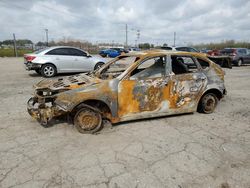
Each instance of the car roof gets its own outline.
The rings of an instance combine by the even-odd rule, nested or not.
[[[206,54],[195,52],[176,51],[170,51],[158,49],[153,49],[155,50],[148,50],[136,52],[130,52],[126,54],[119,56],[126,57],[131,57],[135,56],[146,57],[151,57],[165,55],[179,55],[190,56],[201,57],[206,58],[207,57]]]
[[[70,48],[82,50],[80,48],[69,46],[51,46],[53,47],[49,47],[48,50],[56,49],[61,48]]]
[[[48,47],[44,49],[44,50],[37,54],[43,55],[52,50],[62,48],[70,48],[80,50],[85,52],[85,53],[87,52],[79,48],[70,46],[51,46],[53,47]]]

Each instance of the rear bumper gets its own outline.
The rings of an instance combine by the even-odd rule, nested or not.
[[[67,112],[63,110],[60,106],[53,104],[53,102],[49,100],[41,99],[35,98],[37,97],[33,97],[29,99],[27,103],[27,110],[29,114],[41,124],[44,125],[46,125],[54,118],[64,114],[67,113]]]
[[[42,65],[40,64],[38,64],[30,62],[26,62],[25,64],[24,62],[25,68],[25,69],[29,71],[30,70],[36,70],[40,69]]]

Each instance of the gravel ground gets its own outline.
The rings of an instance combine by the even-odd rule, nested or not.
[[[82,135],[71,125],[64,123],[59,123],[50,128],[43,128],[29,116],[26,110],[26,103],[33,91],[32,86],[42,78],[35,73],[24,71],[22,58],[0,58],[0,83],[1,87],[0,94],[1,103],[0,110],[0,187],[136,187],[207,188],[250,188],[250,182],[250,66],[235,67],[231,70],[226,70],[226,83],[228,94],[220,103],[215,112],[208,115],[196,113],[192,114],[123,123],[113,127],[105,128],[99,135]]]

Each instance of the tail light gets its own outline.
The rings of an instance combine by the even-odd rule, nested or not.
[[[30,62],[36,58],[35,56],[31,56],[27,55],[29,56],[25,56],[23,57],[27,60],[26,61]]]

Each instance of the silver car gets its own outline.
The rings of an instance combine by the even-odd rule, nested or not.
[[[35,70],[39,74],[45,77],[52,77],[59,73],[87,72],[95,70],[102,66],[105,62],[105,60],[101,58],[91,56],[86,52],[80,49],[72,47],[64,46],[58,46],[56,47],[51,47],[37,51],[33,53],[24,55],[24,61],[26,70]]]

